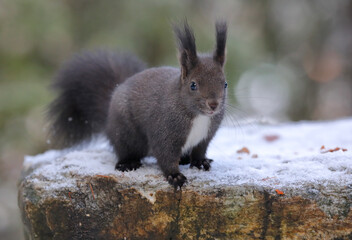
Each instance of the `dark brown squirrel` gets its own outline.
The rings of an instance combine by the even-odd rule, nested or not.
[[[189,164],[199,169],[210,170],[211,159],[206,158],[206,152],[209,143],[214,136],[224,116],[227,84],[224,72],[226,38],[227,34],[227,26],[225,22],[216,22],[216,44],[215,51],[211,54],[197,54],[194,34],[186,21],[182,27],[174,26],[174,32],[177,39],[179,55],[180,68],[166,67],[160,67],[145,69],[145,64],[134,56],[115,54],[107,52],[89,53],[82,54],[67,63],[59,73],[53,85],[54,89],[59,90],[59,95],[49,106],[48,116],[52,123],[51,130],[51,138],[57,146],[67,147],[89,138],[96,133],[105,132],[117,156],[118,160],[115,169],[122,171],[135,170],[141,166],[141,159],[147,156],[154,156],[158,163],[168,182],[176,188],[183,186],[187,179],[179,170],[179,164]]]

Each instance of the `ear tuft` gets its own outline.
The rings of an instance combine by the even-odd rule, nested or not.
[[[216,23],[216,48],[214,54],[214,60],[220,63],[221,66],[223,66],[225,62],[225,52],[227,33],[227,23],[224,21],[219,21],[217,22]]]
[[[186,19],[182,27],[173,24],[173,28],[175,36],[176,36],[179,53],[179,60],[181,65],[182,75],[183,78],[187,76],[193,67],[197,64],[198,60],[196,49],[195,39],[193,31],[188,24],[187,20]]]

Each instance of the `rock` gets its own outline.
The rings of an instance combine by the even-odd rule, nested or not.
[[[249,140],[246,145],[252,153],[258,154],[257,159],[248,154],[239,154],[235,152],[242,147],[234,144],[233,149],[228,156],[234,163],[221,158],[219,151],[212,151],[219,142],[226,144],[227,135],[220,132],[209,151],[215,161],[211,170],[207,172],[182,166],[181,170],[188,178],[188,184],[181,190],[176,191],[168,185],[158,168],[154,159],[148,158],[143,163],[143,167],[133,172],[123,173],[114,171],[115,157],[105,140],[83,147],[61,151],[51,151],[35,157],[26,157],[22,175],[19,185],[19,206],[21,210],[26,239],[352,239],[352,201],[351,166],[351,149],[345,152],[320,153],[320,146],[327,142],[319,142],[312,146],[301,141],[302,149],[292,149],[292,153],[297,150],[299,154],[283,152],[279,163],[277,153],[271,155],[255,149]],[[279,147],[280,142],[299,140],[296,136],[287,137],[287,129],[310,134],[312,129],[321,130],[315,125],[309,123],[277,127],[260,126],[254,133],[250,128],[246,134],[251,140],[257,136],[262,147]],[[321,164],[318,169],[335,167],[329,176],[313,168],[308,174],[321,174],[317,177],[308,177],[304,180],[305,175],[294,174],[301,170],[293,170],[294,163],[301,163],[301,157],[307,161],[306,169],[311,164]],[[276,164],[283,165],[283,171],[265,178],[259,172],[272,173],[268,169]],[[262,141],[263,137],[268,131],[280,135],[279,139],[273,142]],[[244,177],[242,171],[261,166],[256,175]],[[344,138],[335,142],[349,148],[342,142],[351,140]],[[316,151],[307,150],[315,146]]]

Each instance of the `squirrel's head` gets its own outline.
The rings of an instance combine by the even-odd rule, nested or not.
[[[174,26],[174,31],[178,41],[179,60],[181,68],[180,83],[181,81],[181,95],[186,104],[191,110],[201,114],[212,116],[218,113],[223,109],[226,95],[227,84],[224,72],[225,55],[225,51],[227,31],[227,27],[226,22],[216,22],[216,46],[213,54],[197,54],[195,40],[193,32],[186,21],[182,28]]]

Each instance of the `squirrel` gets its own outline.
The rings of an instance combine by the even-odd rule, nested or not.
[[[176,188],[180,188],[186,183],[187,179],[179,170],[179,164],[188,164],[192,167],[209,171],[212,160],[206,157],[207,147],[217,131],[224,116],[227,90],[227,84],[224,72],[227,26],[226,22],[216,22],[216,45],[213,54],[197,54],[194,34],[186,20],[182,26],[173,26],[174,33],[177,41],[179,68],[169,67],[157,67],[146,69],[146,64],[134,56],[127,54],[117,54],[109,52],[85,53],[76,56],[64,66],[58,74],[52,87],[60,93],[49,106],[48,117],[51,122],[50,135],[54,144],[63,147],[71,146],[91,137],[97,133],[105,133],[116,154],[118,160],[114,169],[122,171],[130,171],[141,167],[141,159],[147,156],[155,157],[159,166],[168,182]]]

